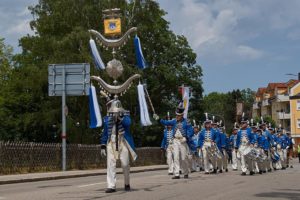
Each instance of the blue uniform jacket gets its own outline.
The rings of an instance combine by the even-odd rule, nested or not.
[[[130,132],[131,119],[130,116],[126,115],[125,115],[122,120],[119,124],[119,130],[123,128],[124,130],[124,138],[130,146],[132,150],[136,150],[135,149],[133,138]],[[112,134],[111,132],[113,124],[111,123],[112,121],[112,117],[108,116],[105,116],[104,119],[104,128],[100,143],[102,145],[107,145],[108,141],[109,142],[111,134]]]
[[[232,134],[229,139],[230,143],[230,148],[233,149],[238,147],[236,145],[237,141],[237,133],[236,135]]]
[[[164,130],[164,134],[163,139],[161,143],[161,148],[166,149],[168,148],[169,144],[169,140],[174,138],[174,131],[173,127],[171,130],[171,135],[169,136],[168,134],[168,130],[166,127]],[[167,137],[171,137],[169,138]]]
[[[180,130],[184,138],[185,137],[187,139],[187,143],[190,148],[191,141],[191,137],[193,136],[193,128],[189,122],[184,118],[183,117],[182,124],[182,130]],[[162,125],[167,126],[172,126],[173,131],[174,129],[174,134],[176,134],[177,123],[178,123],[176,119],[170,120],[165,120],[161,119],[160,121]]]
[[[272,134],[267,130],[266,130],[262,132],[262,136],[264,136],[267,141],[268,145],[268,148],[269,150],[272,145],[273,147],[273,141]]]
[[[211,140],[217,144],[219,143],[219,134],[214,130],[216,129],[211,128],[210,130],[210,134],[209,136],[210,140]],[[202,148],[205,140],[205,137],[206,129],[202,129],[199,136],[199,140],[198,147]]]
[[[251,134],[251,130],[252,129],[248,128],[244,130],[239,130],[237,134],[237,148],[239,148],[241,144],[242,140],[242,134],[245,130],[246,136],[248,138],[248,142],[251,144],[254,144],[253,139],[252,132]]]
[[[220,147],[224,149],[226,149],[226,145],[227,147],[226,142],[227,137],[225,133],[220,132],[219,134],[220,138]]]
[[[269,144],[267,140],[264,136],[260,135],[259,134],[257,139],[258,143],[258,147],[259,147],[264,150],[267,151],[269,148]]]

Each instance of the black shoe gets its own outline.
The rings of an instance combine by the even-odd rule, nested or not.
[[[244,172],[243,171],[241,175],[243,176],[246,176],[246,173]]]
[[[233,169],[233,171],[238,171],[238,169]]]
[[[205,172],[204,174],[209,174],[209,172]]]
[[[272,169],[268,169],[268,172],[272,172]]]
[[[287,165],[287,168],[289,168],[289,165]]]
[[[131,190],[130,185],[125,185],[125,191],[130,191]]]
[[[175,176],[173,177],[171,178],[173,179],[180,179],[180,176]]]
[[[182,174],[182,171],[180,169],[179,174]]]
[[[290,168],[293,168],[293,165],[291,165]]]
[[[200,168],[200,171],[204,171],[204,169],[202,168]]]
[[[184,175],[184,179],[188,179],[188,175]]]
[[[283,167],[282,168],[281,170],[285,170],[287,168]]]
[[[228,169],[224,170],[227,172],[228,172]]]
[[[278,169],[274,168],[274,172],[275,171]]]
[[[263,172],[264,173],[266,173],[265,169]]]
[[[111,188],[107,188],[105,192],[106,193],[112,193],[116,192],[116,189]]]
[[[255,173],[252,171],[250,171],[250,175],[254,175]]]
[[[262,174],[264,172],[260,171],[259,170],[259,174]]]
[[[217,173],[217,169],[214,169],[212,173],[212,174],[216,174]]]
[[[168,173],[168,175],[173,175],[173,173]]]
[[[219,170],[219,173],[223,173],[223,170]]]

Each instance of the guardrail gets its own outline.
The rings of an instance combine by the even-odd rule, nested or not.
[[[14,142],[0,142],[0,174],[8,174],[23,173],[36,172],[57,171],[61,171],[61,144],[51,143]],[[101,157],[100,152],[100,145],[67,144],[67,170],[82,169],[87,169],[106,168],[106,158]],[[136,151],[138,155],[138,159],[133,163],[131,163],[131,166],[140,166],[166,164],[165,155],[161,152],[159,147],[144,147],[142,148],[137,148]]]

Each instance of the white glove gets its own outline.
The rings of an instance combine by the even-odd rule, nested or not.
[[[101,157],[106,157],[107,155],[106,154],[106,150],[105,149],[101,149]]]
[[[156,120],[159,120],[159,116],[157,114],[153,114],[153,118]]]

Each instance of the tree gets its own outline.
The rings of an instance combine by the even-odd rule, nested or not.
[[[140,73],[143,77],[141,81],[147,84],[154,105],[158,114],[163,117],[169,111],[173,113],[180,97],[178,90],[178,83],[188,85],[193,88],[193,98],[191,102],[191,113],[192,117],[200,116],[201,111],[202,85],[201,77],[202,73],[201,67],[196,64],[196,56],[184,36],[177,36],[169,28],[169,23],[163,18],[165,13],[156,2],[147,0],[145,6],[141,6],[138,0],[133,10],[133,3],[128,3],[124,0],[120,1],[98,0],[67,0],[63,1],[57,0],[43,0],[30,9],[34,19],[31,23],[31,28],[36,33],[33,37],[28,35],[20,39],[20,43],[23,52],[15,58],[19,67],[13,71],[14,75],[6,90],[7,99],[4,106],[8,115],[12,115],[14,120],[10,123],[5,118],[1,118],[6,125],[7,130],[11,129],[10,134],[12,139],[43,141],[53,141],[52,124],[60,124],[60,97],[48,97],[47,66],[52,63],[67,63],[84,62],[93,63],[88,44],[89,36],[88,29],[103,30],[102,21],[102,10],[107,8],[120,7],[123,12],[123,28],[127,29],[132,26],[136,26],[143,46],[145,55],[150,67],[143,71],[139,71],[135,66],[135,56],[132,42],[118,51],[117,58],[124,64],[125,72],[118,82],[122,82],[134,73]],[[70,142],[80,142],[82,130],[75,126],[76,122],[80,122],[83,133],[84,143],[98,143],[99,135],[102,130],[92,130],[88,128],[89,113],[87,97],[67,97],[67,103],[69,110],[67,133]],[[159,145],[162,134],[162,127],[156,123],[152,126],[143,128],[139,126],[138,106],[136,88],[132,88],[121,99],[125,108],[131,111],[134,122],[132,132],[139,145]],[[104,61],[107,62],[112,59],[111,51],[100,48]],[[92,66],[92,74],[102,76],[107,82],[112,82],[105,74],[97,71]],[[105,101],[101,99],[102,114],[105,114]]]

